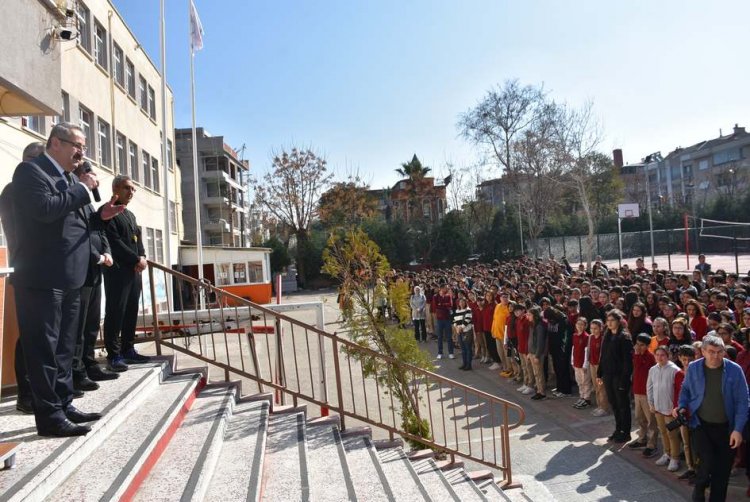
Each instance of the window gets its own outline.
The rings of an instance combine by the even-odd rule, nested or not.
[[[145,245],[144,247],[147,253],[147,256],[153,260],[156,258],[155,239],[154,233],[154,229],[147,227],[145,235]]]
[[[130,96],[134,99],[136,99],[136,94],[135,73],[134,64],[130,60],[126,58],[125,67],[125,76],[127,91]]]
[[[156,229],[154,231],[154,239],[155,255],[157,263],[164,263],[163,242],[163,234],[162,230]]]
[[[178,233],[177,224],[177,214],[176,203],[173,201],[169,201],[169,215],[170,229],[171,233],[176,234]]]
[[[231,284],[231,278],[230,274],[231,266],[229,263],[222,263],[214,265],[216,266],[215,274],[216,286],[225,286]]]
[[[708,164],[708,160],[706,159],[704,159],[699,161],[699,170],[703,170],[708,169],[709,165]]]
[[[143,174],[144,186],[149,187],[151,186],[151,172],[150,168],[151,160],[150,155],[144,150],[142,150],[142,170]]]
[[[90,11],[80,0],[77,5],[77,12],[76,12],[78,28],[78,45],[83,48],[86,52],[91,53],[91,44],[90,21]]]
[[[158,159],[154,156],[151,160],[151,181],[152,183],[151,188],[156,192],[160,192],[160,185],[159,168]]]
[[[119,174],[127,174],[127,162],[128,160],[126,150],[126,146],[127,142],[125,136],[118,132],[116,135],[116,172]]]
[[[93,113],[80,104],[79,109],[79,125],[83,131],[86,138],[86,143],[89,147],[88,154],[92,153],[92,147],[94,144],[93,131],[91,125],[93,121]]]
[[[156,120],[156,112],[155,93],[154,89],[150,86],[148,86],[148,109],[149,115],[151,119]]]
[[[167,142],[167,165],[168,169],[172,171],[174,170],[173,157],[173,145],[172,141],[168,139]]]
[[[95,39],[95,59],[97,64],[105,70],[109,70],[108,61],[108,53],[107,49],[108,45],[107,37],[107,33],[103,26],[97,22],[95,22],[95,27],[94,31]]]
[[[62,114],[61,116],[63,121],[68,122],[70,121],[70,106],[69,95],[63,91],[62,94]]]
[[[98,161],[101,166],[111,167],[111,133],[109,124],[102,120],[98,119],[97,137]]]
[[[129,161],[123,173],[131,177],[135,182],[139,181],[138,172],[138,148],[136,144],[129,140],[128,147],[128,153]]]
[[[235,284],[242,283],[247,283],[247,278],[246,263],[233,263],[233,278]]]
[[[44,135],[44,122],[43,117],[39,116],[24,116],[21,120],[23,126],[39,134]]]
[[[112,66],[113,77],[116,83],[120,86],[124,88],[125,84],[124,61],[124,56],[122,48],[118,44],[113,42],[113,68]]]
[[[429,201],[423,201],[422,205],[423,215],[426,218],[430,218],[431,214],[431,210],[430,203]]]
[[[714,153],[713,158],[713,165],[718,165],[739,160],[741,157],[741,153],[739,148],[733,148]]]
[[[262,262],[258,261],[259,262],[248,262],[248,283],[263,283],[263,271]]]
[[[139,80],[139,88],[140,102],[140,106],[142,110],[147,111],[148,109],[147,83],[144,77],[140,75]]]

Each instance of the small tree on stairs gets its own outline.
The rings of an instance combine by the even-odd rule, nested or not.
[[[433,366],[427,353],[420,349],[411,330],[390,322],[378,312],[375,285],[378,280],[385,281],[391,266],[376,244],[358,227],[333,233],[323,254],[324,264],[322,271],[338,280],[351,301],[352,315],[344,318],[344,324],[353,342],[360,346],[394,358],[398,362],[425,370],[432,370]],[[392,394],[400,404],[401,425],[404,431],[414,436],[430,439],[429,422],[420,416],[419,409],[418,381],[419,377],[409,366],[390,364],[384,359],[373,357],[363,352],[348,350],[347,356],[359,361],[366,377],[374,378],[379,386]],[[402,321],[410,318],[409,292],[407,283],[396,282],[387,289],[389,303],[394,314]],[[424,447],[418,440],[407,438],[407,442],[415,448]]]

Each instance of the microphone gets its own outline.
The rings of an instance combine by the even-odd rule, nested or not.
[[[83,172],[87,173],[92,172],[92,167],[89,161],[84,161],[82,165],[81,165]],[[101,197],[99,192],[98,187],[91,189],[95,202],[101,202]]]

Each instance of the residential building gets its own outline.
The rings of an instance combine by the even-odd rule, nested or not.
[[[507,180],[501,177],[484,181],[477,185],[476,190],[476,198],[487,203],[494,208],[505,210],[504,209],[510,195],[507,184]]]
[[[196,216],[194,178],[198,176],[199,202],[199,212],[201,224],[201,236],[203,245],[231,247],[250,247],[250,226],[248,222],[247,181],[249,170],[249,162],[238,158],[237,152],[226,143],[223,136],[213,136],[202,128],[197,128],[196,135],[198,150],[198,170],[194,169],[193,160],[192,128],[176,129],[176,153],[181,174],[183,204],[182,219],[185,231],[185,241],[196,244]]]
[[[446,186],[442,184],[436,184],[434,177],[417,177],[398,181],[392,188],[388,189],[371,190],[367,191],[377,200],[377,207],[387,221],[394,219],[410,223],[422,221],[432,224],[439,222],[445,214],[447,204],[446,193]]]
[[[76,123],[82,127],[87,137],[87,159],[92,165],[101,183],[102,199],[110,198],[112,178],[119,173],[129,175],[140,188],[129,206],[142,226],[144,243],[148,259],[163,263],[177,263],[180,225],[175,217],[180,208],[179,173],[174,169],[173,100],[171,89],[167,88],[167,126],[162,128],[161,93],[154,90],[160,87],[161,75],[110,0],[59,1],[43,1],[19,2],[25,5],[66,5],[67,9],[50,24],[65,23],[62,27],[70,31],[70,40],[61,39],[57,34],[48,41],[56,48],[47,55],[44,64],[59,69],[60,81],[55,81],[55,71],[51,69],[48,86],[55,85],[55,99],[48,99],[50,106],[16,118],[0,118],[0,160],[4,167],[0,172],[0,189],[10,180],[25,146],[32,141],[45,141],[53,125],[61,120]],[[16,64],[25,60],[28,48],[14,43],[5,46],[0,61]],[[167,131],[167,170],[162,155],[162,130]],[[4,16],[2,24],[23,24],[15,11],[13,16]],[[45,31],[23,26],[22,31],[38,35]],[[169,201],[165,204],[165,192],[168,184]],[[33,15],[23,8],[25,18]],[[6,71],[4,63],[0,68],[3,75]],[[165,255],[167,248],[171,254],[168,260]],[[154,15],[158,17],[158,7],[154,7]],[[34,67],[37,79],[40,72]],[[167,235],[167,217],[170,229]]]
[[[663,158],[621,166],[621,175],[626,187],[626,199],[645,205],[647,198],[645,173],[648,173],[648,183],[653,207],[658,208],[662,205],[681,206],[690,207],[694,205],[702,205],[720,195],[732,195],[750,187],[750,135],[745,128],[735,125],[730,134],[702,141],[686,148],[678,147]]]

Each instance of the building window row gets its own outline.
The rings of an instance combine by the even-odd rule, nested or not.
[[[141,227],[141,234],[144,240],[144,248],[147,254],[147,258],[158,263],[164,263],[163,230],[146,227]]]
[[[126,57],[121,46],[112,40],[110,45],[109,35],[103,25],[97,20],[92,18],[90,11],[83,2],[78,1],[76,11],[78,34],[77,43],[85,52],[93,57],[96,64],[106,72],[110,72],[110,55],[109,51],[111,46],[112,77],[116,84],[134,100],[138,103],[140,107],[152,120],[156,121],[156,95],[154,89],[143,75],[137,75],[134,65],[130,59]],[[136,86],[136,76],[139,80]]]

